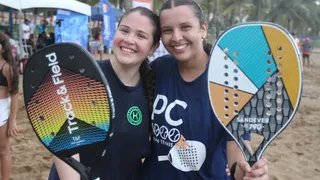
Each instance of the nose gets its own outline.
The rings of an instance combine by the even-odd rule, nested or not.
[[[132,34],[128,34],[124,40],[124,42],[128,43],[129,44],[134,44],[134,35]]]
[[[177,42],[181,40],[182,38],[182,34],[179,30],[175,30],[173,31],[172,40],[176,42]]]

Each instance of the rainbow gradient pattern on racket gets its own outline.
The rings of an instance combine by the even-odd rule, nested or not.
[[[113,115],[113,102],[110,90],[103,74],[98,68],[98,65],[91,59],[91,55],[78,45],[71,43],[63,43],[48,47],[36,53],[29,59],[24,72],[24,80],[23,84],[25,104],[28,116],[32,126],[36,134],[42,143],[55,155],[59,157],[69,157],[75,153],[79,153],[80,149],[90,146],[102,145],[106,142],[111,124],[110,121]]]
[[[292,119],[298,107],[301,95],[302,87],[302,77],[299,56],[293,40],[290,36],[288,32],[281,27],[270,23],[247,23],[234,26],[226,31],[217,41],[211,53],[210,60],[208,78],[209,83],[208,85],[211,104],[214,112],[222,124],[227,130],[237,141],[246,156],[247,160],[253,162],[259,159],[267,146],[289,123]],[[244,144],[242,140],[242,136],[249,133],[258,134],[264,138],[255,152],[251,152]]]
[[[31,100],[28,104],[27,108],[29,112],[29,116],[35,130],[43,142],[48,146],[52,146],[52,151],[59,151],[72,148],[81,145],[91,144],[105,140],[109,127],[110,112],[108,111],[109,107],[105,94],[104,84],[78,74],[62,69],[62,78],[67,89],[68,102],[69,101],[71,105],[78,122],[82,121],[86,123],[78,127],[82,131],[78,132],[75,129],[73,132],[75,137],[80,135],[88,138],[84,140],[76,142],[71,138],[66,139],[62,136],[69,131],[59,132],[61,130],[68,130],[62,127],[67,123],[66,116],[66,112],[63,107],[66,104],[61,104],[63,96],[51,96],[51,94],[56,94],[57,88],[53,83],[52,78],[52,73],[48,74],[43,83],[38,89]],[[60,139],[61,143],[58,142],[54,145],[50,145],[55,139]],[[102,129],[104,133],[98,132]],[[98,130],[93,128],[100,128]],[[92,102],[93,99],[96,102]]]

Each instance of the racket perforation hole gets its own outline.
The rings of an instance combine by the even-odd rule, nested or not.
[[[96,101],[92,101],[92,106],[96,106],[97,105]]]
[[[268,83],[272,82],[272,77],[268,77],[267,80],[267,82],[270,82]]]
[[[278,51],[282,51],[283,49],[283,47],[279,45],[277,48]]]
[[[224,65],[224,68],[227,69],[229,68],[228,65]]]
[[[236,92],[234,95],[234,98],[238,98],[239,96]]]
[[[278,78],[281,78],[282,77],[282,73],[280,72],[278,72],[277,75]]]
[[[237,115],[239,114],[239,111],[238,110],[234,110],[234,114]]]
[[[228,52],[228,48],[224,48],[223,50],[225,54],[226,53]]]
[[[281,81],[277,81],[277,83],[276,83],[278,87],[281,87],[282,86],[282,82]]]
[[[282,91],[281,90],[277,90],[277,95],[282,95]]]
[[[281,103],[282,101],[282,99],[281,98],[277,98],[276,101],[277,103]]]
[[[269,50],[267,53],[268,56],[271,56],[272,54],[271,50],[270,52]]]
[[[227,94],[229,93],[229,90],[227,89],[225,89],[224,93]]]
[[[35,72],[35,68],[32,68],[31,71],[33,74]]]
[[[87,83],[87,86],[90,90],[92,88],[92,84],[91,83]]]
[[[234,80],[237,81],[238,81],[238,77],[234,77]]]
[[[234,60],[233,62],[237,67],[239,63],[237,60]]]
[[[238,102],[234,102],[234,106],[238,106],[240,104]]]
[[[224,59],[227,60],[228,60],[228,56],[224,56]]]
[[[277,112],[281,112],[282,110],[282,108],[281,107],[277,107],[276,111],[277,109]]]
[[[278,60],[282,60],[282,56],[278,56],[277,58]]]
[[[240,54],[238,52],[234,52],[233,55],[235,57],[236,57]]]
[[[272,61],[271,60],[267,60],[267,64],[270,65],[272,64]]]
[[[79,71],[80,73],[84,73],[85,71],[85,69],[84,68],[80,68]]]
[[[234,69],[234,73],[238,73],[238,69]]]
[[[93,120],[91,124],[95,126],[96,126],[96,122],[94,121]]]
[[[268,110],[266,113],[267,116],[271,116],[271,111]]]
[[[238,88],[238,85],[235,85],[234,88],[236,90],[238,90],[239,86]]]
[[[282,120],[282,115],[277,115],[276,118],[278,121]]]
[[[228,73],[224,73],[224,76],[227,77],[230,75]]]
[[[225,81],[224,84],[227,85],[229,84],[228,81]]]
[[[45,120],[44,116],[39,116],[39,118],[41,121]]]
[[[272,69],[270,68],[269,69],[268,67],[267,72],[269,75],[272,71]]]
[[[282,64],[278,64],[277,67],[278,71],[279,70],[282,68]]]
[[[272,106],[272,103],[270,102],[268,102],[264,105],[269,108]]]
[[[229,115],[227,114],[225,114],[225,118],[229,118]]]
[[[33,89],[36,87],[34,86],[36,85],[32,84],[29,86]]]
[[[230,99],[226,97],[224,98],[225,102],[228,102],[229,100]]]
[[[50,135],[54,137],[57,135],[53,132],[51,132]]]
[[[226,111],[227,110],[230,108],[227,106],[224,107]]]
[[[33,102],[35,103],[33,104],[39,104],[39,101],[37,100]]]
[[[271,94],[267,94],[266,96],[266,100],[267,98],[268,100],[272,98],[272,95]]]

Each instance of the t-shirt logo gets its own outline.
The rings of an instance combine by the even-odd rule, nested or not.
[[[128,110],[127,115],[127,119],[132,125],[136,126],[141,124],[142,120],[142,114],[140,109],[136,106],[133,106]]]

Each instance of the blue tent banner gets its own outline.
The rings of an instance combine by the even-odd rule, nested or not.
[[[56,43],[63,42],[71,42],[76,43],[87,49],[88,39],[89,30],[88,25],[88,16],[76,12],[59,9],[58,8],[56,17],[55,34],[55,41]]]
[[[110,50],[112,47],[112,43],[115,32],[115,18],[113,9],[111,4],[106,0],[100,0],[101,6],[102,4],[103,14],[103,19],[102,34],[102,38],[104,42],[104,43]]]

